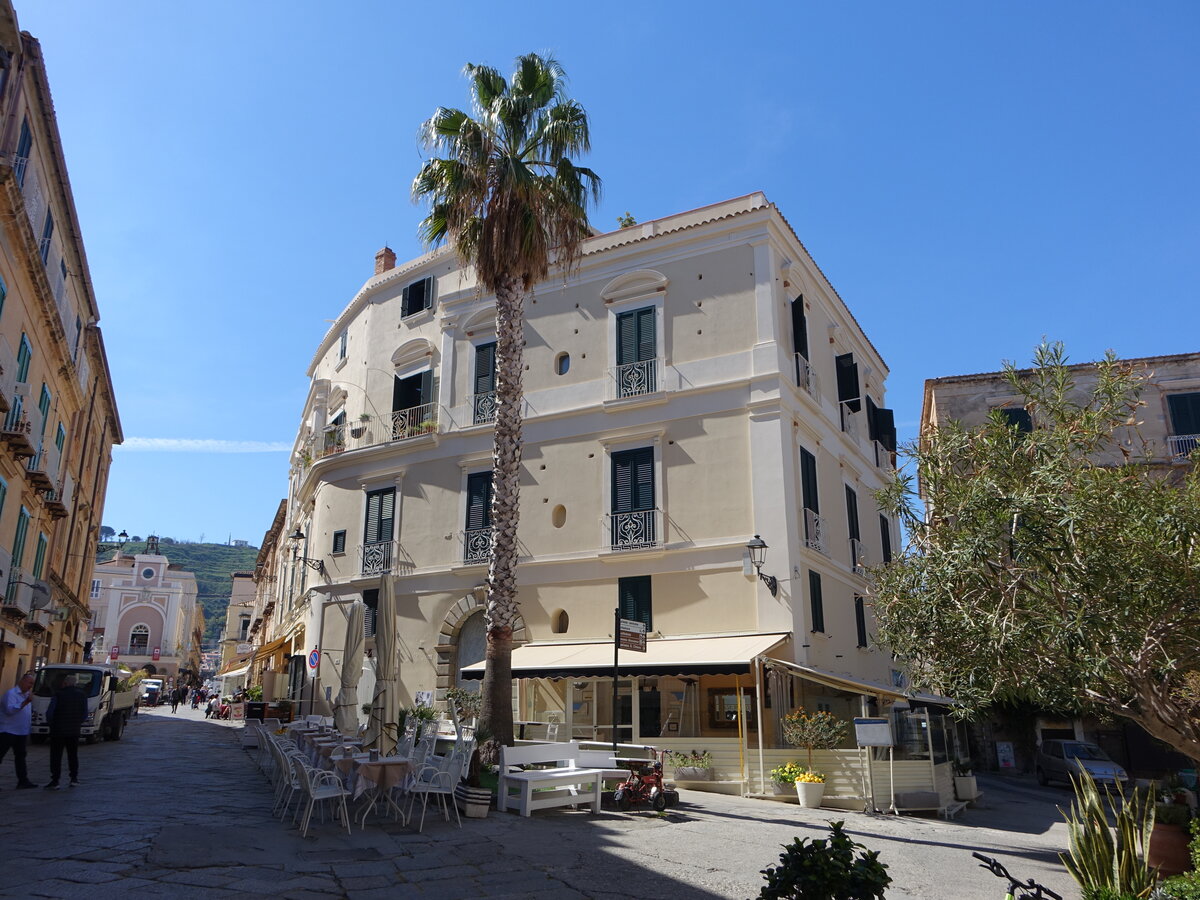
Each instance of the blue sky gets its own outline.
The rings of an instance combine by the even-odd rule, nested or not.
[[[387,242],[403,260],[421,252],[408,188],[420,162],[416,128],[439,105],[465,106],[464,62],[489,63],[507,72],[518,53],[550,50],[561,60],[593,123],[592,165],[606,185],[592,222],[607,230],[626,209],[643,221],[759,190],[779,206],[891,367],[887,393],[903,437],[914,437],[924,378],[997,369],[1004,358],[1026,361],[1043,335],[1064,341],[1073,360],[1197,351],[1200,266],[1200,3],[1094,2],[614,3],[572,12],[559,3],[485,4],[254,2],[173,3],[16,0],[20,25],[42,41],[128,445],[116,450],[103,522],[119,530],[187,539],[260,541],[286,491],[287,455],[307,389],[306,368],[328,325],[371,273],[375,250]]]

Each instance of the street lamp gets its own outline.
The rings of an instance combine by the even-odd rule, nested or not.
[[[778,580],[773,576],[765,575],[760,571],[765,560],[765,552],[769,547],[757,534],[746,545],[749,552],[751,562],[760,580],[764,581],[773,598],[778,596]]]
[[[128,533],[124,529],[117,536],[119,541],[122,546],[128,541],[129,537]]]
[[[322,559],[312,559],[299,554],[299,547],[305,540],[305,535],[298,524],[295,530],[288,539],[293,545],[293,558],[320,573],[324,577],[328,577]]]

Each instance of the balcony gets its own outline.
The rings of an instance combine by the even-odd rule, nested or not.
[[[474,394],[472,398],[472,421],[473,425],[489,424],[495,422],[497,406],[495,390],[481,393]]]
[[[69,474],[65,474],[60,484],[45,492],[43,498],[45,505],[52,518],[59,519],[66,517],[72,500],[74,488],[73,480]]]
[[[873,441],[875,462],[875,466],[887,472],[895,471],[896,464],[896,453],[888,448],[879,441]]]
[[[1200,444],[1200,435],[1171,435],[1167,437],[1168,453],[1174,462],[1186,462]]]
[[[35,452],[32,442],[32,426],[22,409],[14,407],[5,418],[3,425],[0,429],[0,440],[7,444],[13,455],[19,458],[33,457]]]
[[[0,413],[7,414],[10,410],[16,386],[16,376],[18,368],[15,356],[6,338],[0,335]]]
[[[438,408],[436,403],[429,403],[393,412],[391,416],[391,435],[390,440],[403,440],[436,432],[438,423]]]
[[[865,546],[861,540],[853,538],[849,539],[850,559],[851,569],[854,574],[862,577],[866,576],[869,563]]]
[[[662,531],[660,521],[661,511],[657,509],[610,513],[607,517],[605,542],[612,551],[622,551],[654,548],[659,546],[659,536]]]
[[[841,414],[841,429],[856,445],[859,440],[859,414],[852,411],[845,400],[840,404]]]
[[[346,452],[435,433],[438,428],[438,407],[435,402],[391,413],[382,417],[366,416],[354,423],[329,426],[309,440],[306,446],[310,459],[308,463]]]
[[[32,610],[33,593],[32,586],[29,582],[27,573],[23,569],[13,566],[9,571],[5,596],[3,603],[3,612],[11,616],[22,618],[28,617]]]
[[[47,448],[43,446],[36,451],[27,464],[27,479],[35,488],[43,491],[51,489],[53,485],[53,478],[48,469],[51,455],[47,452]]]
[[[795,353],[796,378],[798,386],[815,398],[818,393],[817,376],[812,366],[803,354]]]
[[[627,399],[656,393],[659,389],[658,359],[653,359],[612,367],[612,373],[615,389],[615,399]]]
[[[805,546],[823,554],[828,555],[825,531],[825,519],[813,510],[805,508],[804,512],[805,520]]]
[[[493,530],[490,526],[483,528],[466,530],[463,534],[463,564],[468,565],[485,565],[489,563],[493,544]]]
[[[365,543],[360,546],[361,566],[361,575],[368,575],[392,573],[395,557],[393,540]]]

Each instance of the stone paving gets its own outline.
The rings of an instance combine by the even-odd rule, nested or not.
[[[1055,806],[1067,803],[1067,792],[999,779],[984,780],[988,803],[951,822],[802,809],[794,805],[687,791],[669,814],[549,810],[527,819],[493,810],[485,820],[464,820],[461,829],[430,814],[423,834],[384,819],[348,834],[333,823],[314,823],[307,838],[271,816],[272,791],[248,752],[240,749],[240,724],[208,721],[187,707],[172,715],[168,706],[146,711],[132,721],[121,742],[80,747],[80,787],[58,791],[17,790],[10,758],[0,769],[0,896],[104,899],[134,896],[204,898],[277,896],[289,898],[568,898],[742,898],[758,896],[762,869],[777,862],[780,846],[796,836],[823,837],[829,820],[843,817],[855,838],[880,853],[894,880],[887,897],[969,900],[1004,896],[1001,883],[973,865],[972,849],[1000,857],[1021,878],[1033,876],[1071,900],[1079,895],[1055,856],[1066,836]],[[48,780],[48,749],[30,747],[30,777],[41,785]]]

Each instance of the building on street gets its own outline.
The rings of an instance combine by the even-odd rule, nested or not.
[[[12,684],[21,671],[49,662],[80,662],[85,654],[93,550],[100,525],[113,447],[122,437],[95,298],[40,46],[35,38],[21,31],[11,2],[0,1],[0,567],[0,684]]]

